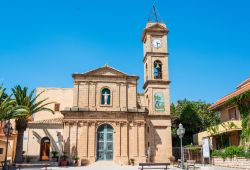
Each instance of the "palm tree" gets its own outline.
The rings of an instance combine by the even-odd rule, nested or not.
[[[8,120],[25,115],[28,111],[26,107],[21,106],[17,106],[15,103],[15,101],[11,99],[11,96],[7,96],[7,94],[5,92],[5,88],[2,88],[2,86],[0,86],[0,122]]]
[[[4,89],[1,86],[0,91],[0,116],[1,126],[3,129],[2,123],[5,121],[6,124],[11,119],[25,115],[28,111],[25,107],[21,106],[17,106],[15,103],[15,101],[11,99],[11,96],[7,96]]]
[[[0,100],[0,104],[5,98],[9,97],[8,96],[5,92],[6,89],[2,87],[4,86],[2,85],[0,85],[0,94],[1,92]]]
[[[16,120],[15,119],[16,125],[16,130],[18,131],[17,140],[16,150],[15,161],[16,163],[20,163],[22,162],[23,142],[24,131],[25,131],[28,125],[29,118],[34,114],[41,111],[48,111],[54,114],[53,110],[46,107],[47,105],[54,103],[52,102],[46,102],[47,98],[40,101],[37,101],[38,97],[45,91],[40,92],[39,94],[35,95],[35,89],[33,89],[28,95],[28,89],[27,87],[23,87],[23,88],[19,85],[12,88],[12,92],[17,106],[22,106],[27,108],[28,112],[24,115],[18,116]]]

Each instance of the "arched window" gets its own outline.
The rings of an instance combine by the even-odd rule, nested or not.
[[[146,74],[145,72],[146,76],[146,80],[148,80],[148,71],[147,62],[145,66]]]
[[[101,104],[104,105],[110,105],[111,97],[111,93],[109,89],[107,88],[105,88],[101,90]]]
[[[154,63],[154,78],[157,79],[162,79],[162,63],[158,60],[157,59]]]

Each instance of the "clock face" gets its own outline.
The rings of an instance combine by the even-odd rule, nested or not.
[[[162,47],[161,46],[161,40],[159,39],[154,39],[152,43],[153,47],[158,48]]]

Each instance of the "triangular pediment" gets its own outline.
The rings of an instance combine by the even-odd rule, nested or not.
[[[94,76],[102,76],[100,75],[107,76],[128,76],[128,75],[120,71],[106,65],[105,66],[94,70],[92,70],[83,74],[83,75]]]

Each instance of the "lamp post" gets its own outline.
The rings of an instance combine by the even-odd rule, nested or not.
[[[7,162],[8,153],[8,149],[9,135],[11,135],[13,131],[12,125],[11,124],[9,119],[8,121],[5,125],[3,130],[5,135],[6,135],[7,139],[6,148],[5,160],[4,163],[3,170],[8,170],[9,169],[8,165],[9,166]]]
[[[179,136],[181,145],[181,168],[184,168],[184,157],[182,143],[182,139],[185,133],[185,128],[183,128],[183,126],[180,122],[179,127],[177,130],[177,135]]]

